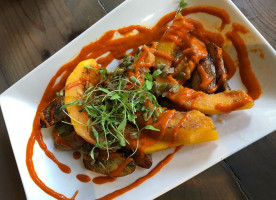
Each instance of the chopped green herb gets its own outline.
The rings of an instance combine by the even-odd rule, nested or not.
[[[88,66],[84,66],[84,68],[91,69],[98,73],[94,67]]]
[[[131,81],[138,85],[141,85],[140,81],[136,78],[137,77],[132,76],[130,78]]]
[[[188,5],[184,0],[180,0],[180,3],[175,16],[179,13],[181,13],[184,8]]]
[[[154,77],[159,75],[163,72],[159,69],[158,69],[154,71],[153,76]]]
[[[175,77],[177,79],[183,79],[184,78],[186,74],[183,72],[178,73]]]
[[[160,131],[160,130],[151,125],[147,125],[143,128],[146,129],[156,131]]]
[[[184,55],[181,53],[178,54],[174,57],[179,58],[180,58]]]

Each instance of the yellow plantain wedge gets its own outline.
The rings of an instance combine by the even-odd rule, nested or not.
[[[237,110],[249,109],[254,105],[254,101],[245,91],[241,90],[225,91],[221,93],[213,94],[208,94],[191,89],[180,86],[179,91],[175,93],[170,92],[165,96],[168,98],[176,105],[181,109],[188,110],[197,110],[205,114],[211,114],[209,115],[224,113],[228,113]]]
[[[165,110],[159,117],[155,123],[150,123],[155,127],[161,131],[148,131],[142,132],[139,143],[139,150],[147,154],[166,149],[176,147],[182,145],[187,145],[194,144],[216,140],[219,138],[214,124],[211,118],[206,116],[198,111],[180,112],[179,111]],[[142,120],[138,118],[138,124],[143,128],[147,123]],[[133,148],[135,147],[136,143],[132,141]],[[168,115],[172,115],[170,119],[168,121]]]
[[[82,97],[85,91],[85,84],[89,83],[90,84],[95,84],[99,82],[100,80],[100,76],[97,71],[98,71],[99,67],[97,63],[94,59],[89,59],[79,63],[72,73],[70,75],[67,80],[65,88],[65,104],[69,104],[74,101],[77,100]],[[95,144],[95,140],[92,138],[86,125],[89,118],[88,114],[85,112],[80,112],[78,111],[82,108],[78,107],[76,104],[71,106],[67,107],[67,110],[69,115],[71,119],[71,121],[77,134],[79,135],[88,142],[94,144]],[[93,67],[95,70],[87,68],[88,67]]]

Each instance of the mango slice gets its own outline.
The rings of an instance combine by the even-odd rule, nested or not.
[[[85,91],[85,84],[89,83],[94,85],[100,81],[100,76],[97,71],[98,71],[99,67],[97,63],[94,59],[88,59],[88,60],[81,61],[70,75],[67,80],[65,88],[65,104],[68,104],[82,97]],[[78,112],[81,108],[75,104],[66,108],[70,117],[75,130],[77,134],[90,143],[95,144],[95,140],[91,136],[90,131],[88,130],[86,125],[89,118],[88,114],[85,112]],[[87,67],[92,67],[95,69],[85,68]]]
[[[140,117],[137,118],[137,122],[140,127],[150,124],[161,131],[152,131],[146,130],[141,133],[139,140],[139,151],[147,154],[166,149],[176,147],[181,145],[185,145],[194,144],[216,140],[219,138],[214,124],[211,118],[206,116],[200,112],[195,110],[187,112],[181,112],[173,110],[165,110],[159,117],[155,123],[151,121],[144,122]],[[135,139],[127,138],[132,148],[136,148],[137,142]]]
[[[235,110],[249,109],[254,105],[254,101],[245,91],[241,90],[225,91],[221,93],[213,94],[207,94],[200,92],[187,88],[180,86],[179,91],[176,93],[168,92],[167,96],[171,101],[181,109],[190,110],[197,110],[205,114],[211,114],[209,115],[231,112]]]

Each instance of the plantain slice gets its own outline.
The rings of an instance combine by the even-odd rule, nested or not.
[[[65,98],[64,100],[65,104],[69,104],[77,100],[82,97],[86,89],[86,86],[96,85],[100,80],[100,76],[98,72],[99,68],[97,62],[93,59],[88,59],[80,62],[68,78],[66,83],[65,90]],[[79,135],[88,142],[95,145],[95,140],[91,137],[90,130],[86,125],[89,118],[88,114],[85,112],[78,112],[81,108],[75,104],[66,108],[70,117],[75,130],[78,135]],[[89,68],[92,67],[93,69]]]
[[[217,133],[216,128],[211,118],[206,116],[200,112],[195,110],[186,112],[181,112],[174,110],[167,110],[165,109],[158,118],[156,122],[153,122],[152,119],[145,121],[140,117],[137,118],[137,122],[140,127],[144,127],[146,125],[152,125],[161,131],[150,131],[146,130],[141,133],[138,144],[138,149],[141,153],[148,154],[158,151],[179,146],[183,145],[187,145],[194,144],[216,140],[219,138]],[[137,148],[137,140],[127,136],[127,138],[132,148]],[[125,131],[132,131],[129,129]]]
[[[239,90],[225,91],[221,93],[213,94],[208,94],[191,89],[180,86],[180,87],[177,93],[169,92],[166,97],[172,101],[178,108],[185,110],[197,110],[205,114],[211,114],[209,115],[224,113],[228,113],[237,110],[249,109],[249,108],[253,107],[254,103],[253,99],[243,90]]]

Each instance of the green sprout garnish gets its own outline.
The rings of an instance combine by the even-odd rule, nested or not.
[[[179,6],[175,15],[175,16],[179,13],[181,13],[184,8],[189,4],[187,3],[183,0],[181,0],[179,4]]]
[[[114,72],[110,73],[104,68],[99,69],[99,74],[101,77],[101,81],[95,86],[88,87],[85,91],[83,96],[79,99],[63,106],[65,108],[76,104],[80,108],[79,112],[87,112],[90,118],[85,125],[91,133],[92,137],[97,141],[91,152],[92,159],[94,159],[94,151],[97,147],[104,150],[119,149],[125,146],[128,142],[125,137],[125,131],[128,123],[137,129],[135,132],[131,132],[131,135],[137,138],[137,146],[135,152],[138,148],[139,136],[142,130],[145,129],[156,131],[160,131],[151,125],[147,125],[140,130],[136,122],[137,116],[137,112],[140,112],[142,116],[146,116],[146,120],[152,117],[155,121],[162,110],[161,106],[159,105],[155,96],[151,93],[154,77],[160,74],[160,69],[151,74],[147,72],[145,74],[145,81],[142,83],[135,77],[131,75],[130,80],[126,77],[126,73],[122,73],[123,68],[118,67]],[[146,106],[145,101],[148,101],[150,106]],[[131,89],[126,86],[132,85]]]

